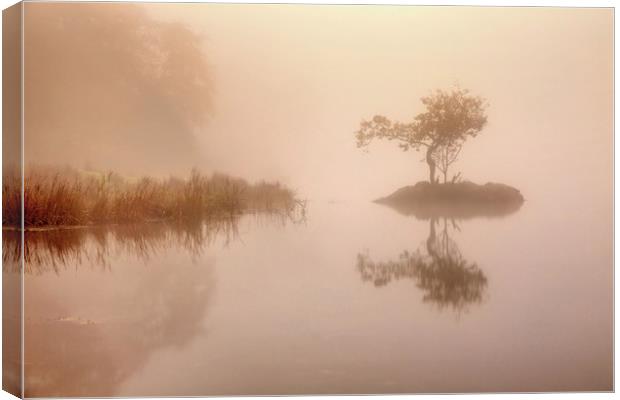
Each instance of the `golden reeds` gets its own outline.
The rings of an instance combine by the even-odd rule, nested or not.
[[[245,212],[290,212],[299,205],[292,190],[278,183],[261,182],[256,184],[250,184],[245,180],[221,174],[205,175],[194,169],[187,179],[174,178],[160,179],[151,178],[129,179],[114,173],[98,173],[81,171],[71,168],[55,168],[27,167],[24,179],[24,227],[64,226],[129,223],[181,219],[192,219],[224,215],[233,215]],[[3,226],[21,226],[20,176],[15,173],[5,173],[3,177]]]

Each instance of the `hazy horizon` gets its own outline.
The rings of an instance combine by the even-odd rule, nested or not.
[[[90,109],[80,92],[48,92],[34,80],[49,63],[26,64],[26,105],[46,95],[68,112],[49,124],[43,112],[26,112],[26,162],[60,162],[116,170],[128,174],[185,175],[193,165],[208,172],[221,171],[251,180],[278,180],[298,190],[303,197],[336,200],[377,198],[405,185],[428,179],[422,154],[401,151],[391,143],[374,143],[367,153],[356,148],[353,135],[361,120],[379,114],[407,123],[424,108],[418,99],[434,90],[449,88],[456,83],[489,100],[488,124],[481,134],[467,142],[453,171],[461,171],[463,179],[479,182],[505,182],[520,189],[527,198],[579,188],[599,199],[611,199],[612,133],[612,48],[613,10],[607,9],[451,7],[194,4],[130,4],[64,5],[85,12],[115,9],[109,15],[140,14],[143,8],[152,20],[176,23],[200,36],[209,80],[208,107],[204,121],[189,130],[180,117],[163,111],[166,104],[141,105],[135,115],[125,97],[96,102],[97,110]],[[53,53],[36,54],[39,25],[29,24],[30,18],[45,18],[57,4],[26,4],[26,56],[54,58]],[[97,145],[96,137],[109,134],[97,128],[97,120],[124,127],[114,142],[122,147]],[[102,98],[123,92],[104,84],[90,89],[90,95]],[[93,79],[54,72],[59,85]],[[71,36],[80,36],[79,28],[91,32],[94,28],[77,26]],[[122,46],[122,31],[117,30],[116,46]],[[80,67],[86,60],[62,60]],[[64,46],[80,47],[83,43],[67,41]],[[92,132],[84,132],[84,126],[93,126]],[[141,101],[158,99],[157,94]]]

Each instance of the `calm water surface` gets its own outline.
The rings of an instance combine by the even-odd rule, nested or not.
[[[386,206],[365,202],[310,202],[307,221],[301,223],[254,216],[191,227],[158,225],[27,234],[25,293],[25,367],[27,396],[102,396],[399,393],[513,391],[612,390],[612,246],[610,213],[587,207],[567,210],[556,204],[530,201],[509,215],[456,220],[408,216]],[[12,239],[5,233],[5,255]]]

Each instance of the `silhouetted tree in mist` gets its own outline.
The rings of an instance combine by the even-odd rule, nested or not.
[[[456,161],[463,143],[470,137],[474,137],[486,126],[487,118],[485,113],[486,102],[483,98],[471,95],[468,90],[455,87],[449,91],[437,90],[432,94],[421,99],[427,110],[417,115],[411,123],[392,122],[384,116],[376,115],[369,121],[362,121],[359,130],[355,133],[358,147],[367,147],[373,139],[396,140],[403,151],[426,149],[425,159],[429,167],[429,179],[431,183],[437,183],[436,172],[438,167],[443,174],[445,183],[447,179],[449,166]]]
[[[458,142],[454,142],[443,146],[434,152],[433,157],[434,162],[435,160],[436,168],[443,174],[443,182],[446,183],[449,168],[453,163],[457,161],[458,157],[462,148],[462,143]],[[460,177],[460,173],[453,176],[452,181],[454,182]]]
[[[150,17],[143,6],[124,3],[31,3],[26,6],[25,20],[25,81],[26,123],[28,136],[27,161],[50,162],[68,162],[81,165],[89,161],[97,168],[112,168],[123,171],[138,166],[141,171],[155,169],[162,165],[161,172],[168,172],[166,165],[185,163],[191,166],[198,158],[194,138],[205,125],[211,110],[212,85],[209,66],[202,48],[202,38],[182,24],[157,21]]]

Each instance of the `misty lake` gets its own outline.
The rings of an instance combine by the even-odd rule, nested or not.
[[[588,207],[568,210],[561,205],[539,201],[526,201],[520,209],[504,216],[470,218],[456,221],[406,216],[391,208],[369,202],[309,202],[307,220],[299,222],[253,215],[195,226],[154,224],[26,233],[25,316],[25,396],[162,396],[224,395],[612,390],[612,261],[611,220]],[[4,257],[10,257],[15,235],[4,231]]]

